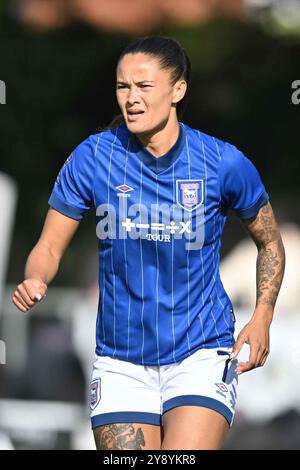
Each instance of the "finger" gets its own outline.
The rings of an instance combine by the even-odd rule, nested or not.
[[[257,357],[257,361],[255,365],[255,367],[262,367],[264,364],[267,357],[269,353],[269,347],[267,346],[263,346],[265,347],[260,347],[258,351]]]
[[[14,297],[24,308],[29,309],[30,307],[27,303],[19,293],[19,292],[16,291],[14,294]]]
[[[237,369],[236,369],[238,374],[241,374],[254,369],[257,367],[255,360],[250,360],[246,362],[240,362],[237,367]]]
[[[24,286],[24,284],[20,284],[17,289],[17,291],[20,295],[22,299],[26,302],[28,306],[32,306],[34,303],[34,302],[33,298],[30,297],[27,291]]]
[[[240,362],[238,365],[236,370],[238,375],[242,374],[255,368],[255,366],[249,361],[247,362]]]
[[[240,362],[237,364],[236,371],[238,375],[242,373],[243,373],[244,369],[244,368],[246,364],[245,362]]]
[[[245,341],[245,338],[241,337],[238,337],[236,342],[233,347],[232,350],[230,357],[231,360],[235,358],[239,353]]]
[[[27,313],[28,309],[27,307],[23,307],[25,306],[14,296],[12,300],[13,300],[13,302],[18,309],[25,313],[26,311]]]
[[[255,368],[258,361],[258,356],[259,350],[258,346],[254,346],[254,345],[250,343],[250,356],[248,361],[239,363],[237,367],[237,373],[240,374],[251,370]]]
[[[41,281],[37,281],[33,282],[29,280],[25,280],[22,285],[23,285],[28,295],[31,299],[31,300],[40,300],[45,294],[47,290],[47,286]],[[37,299],[36,298],[37,294],[39,294]]]
[[[261,366],[264,366],[268,357],[269,353],[268,350],[263,357],[261,364]]]
[[[39,302],[43,301],[46,297],[46,289],[45,292],[42,292],[40,288],[40,290],[37,294],[36,292],[34,299]]]
[[[267,359],[267,357],[266,355],[262,361],[261,366],[262,368],[264,366]]]
[[[251,368],[255,368],[259,362],[259,360],[261,356],[262,351],[259,344],[257,343],[250,343],[250,353],[249,360],[248,362],[251,367]]]
[[[260,367],[262,366],[262,362],[264,357],[265,349],[262,348],[258,351],[257,360],[255,364],[255,368]]]

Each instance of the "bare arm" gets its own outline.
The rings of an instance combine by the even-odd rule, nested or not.
[[[49,209],[40,238],[32,250],[27,260],[25,268],[25,280],[17,286],[12,298],[13,302],[21,311],[26,312],[38,301],[45,296],[47,290],[47,286],[53,279],[57,273],[60,261],[66,249],[78,227],[80,222],[65,216],[53,209]]]
[[[233,348],[233,352],[232,356],[236,357],[244,343],[250,344],[250,360],[244,363],[239,363],[237,370],[240,373],[250,370],[256,367],[263,366],[269,353],[269,330],[272,320],[276,302],[283,278],[285,266],[285,251],[279,229],[275,219],[271,205],[268,201],[259,211],[255,217],[242,221],[243,227],[256,244],[258,250],[256,268],[256,303],[253,315],[249,323],[241,331]]]
[[[256,267],[256,288],[257,292],[256,299],[256,310],[263,315],[272,316],[279,291],[282,283],[285,266],[285,253],[283,244],[279,229],[274,216],[272,208],[268,201],[259,211],[256,217],[242,221],[243,227],[253,240],[257,246],[258,252]]]

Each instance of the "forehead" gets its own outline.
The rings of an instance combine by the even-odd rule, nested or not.
[[[130,54],[125,55],[120,61],[117,68],[117,77],[120,81],[121,79],[125,80],[127,79],[140,80],[153,80],[161,78],[165,76],[168,77],[169,75],[169,71],[160,67],[159,59],[147,54],[139,53]]]

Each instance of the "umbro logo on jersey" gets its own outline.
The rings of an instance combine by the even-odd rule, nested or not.
[[[127,185],[122,185],[118,186],[115,188],[125,193],[126,192],[132,191],[133,189],[133,188]]]
[[[117,193],[118,198],[119,197],[130,197],[130,195],[129,193],[135,189],[125,184],[124,184],[116,187],[116,189],[120,191],[120,192]]]

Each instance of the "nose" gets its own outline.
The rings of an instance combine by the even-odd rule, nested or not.
[[[138,91],[139,90],[135,87],[131,87],[128,92],[127,99],[128,104],[132,105],[139,102],[140,101],[140,97]]]

